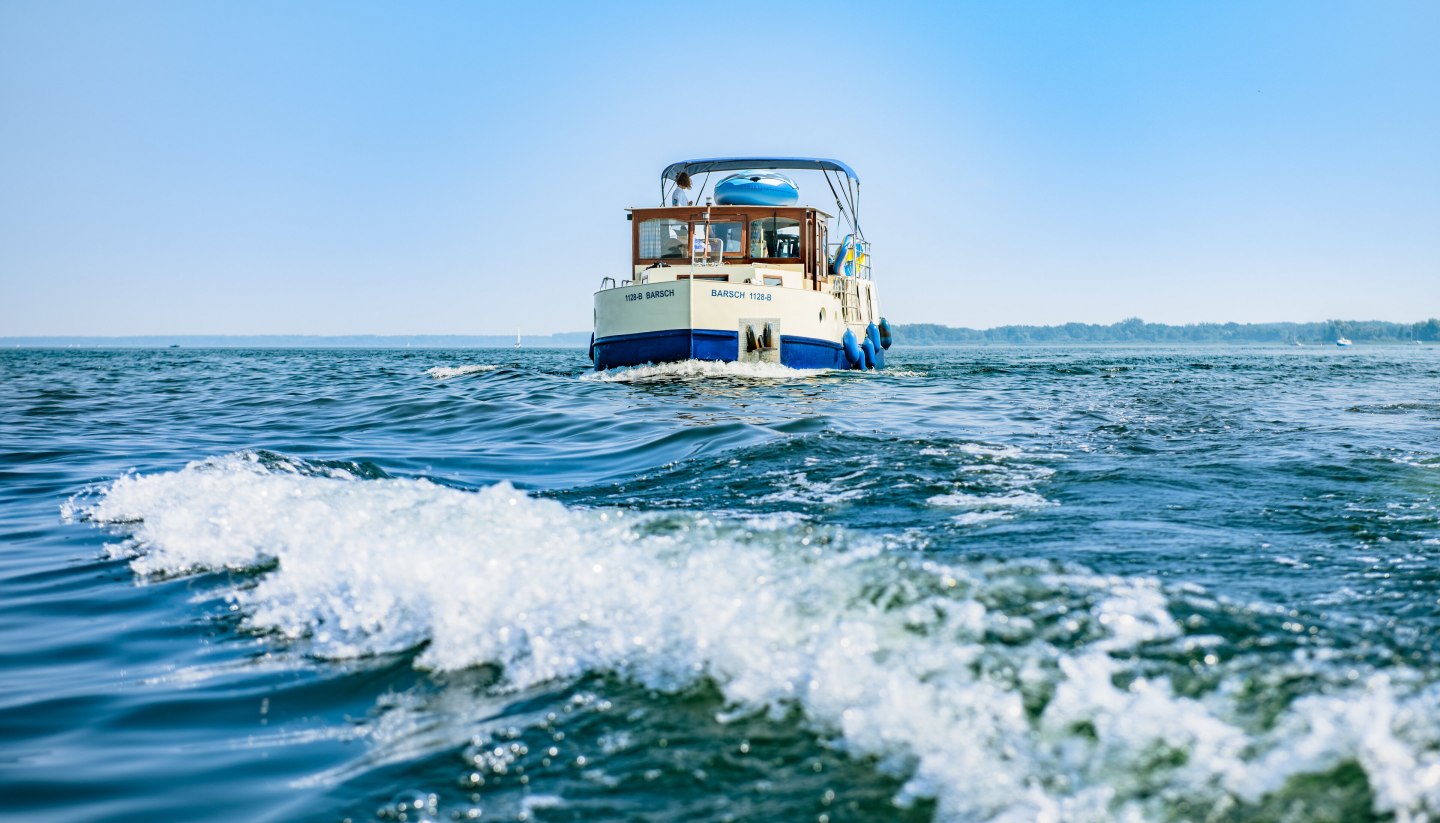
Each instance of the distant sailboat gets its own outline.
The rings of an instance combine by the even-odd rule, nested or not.
[[[521,331],[517,330],[516,340],[515,344],[515,348],[517,349],[521,348],[521,337],[520,332]]]

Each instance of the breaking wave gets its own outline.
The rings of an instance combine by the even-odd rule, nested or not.
[[[68,507],[71,515],[111,525],[127,537],[119,547],[142,577],[232,568],[249,572],[228,594],[253,631],[277,635],[311,655],[342,658],[421,648],[417,665],[442,670],[497,665],[502,691],[605,672],[665,692],[711,682],[738,711],[781,717],[793,711],[846,752],[906,781],[897,802],[933,797],[941,819],[1004,821],[1131,821],[1174,818],[1176,809],[1233,810],[1256,804],[1294,784],[1352,768],[1364,772],[1375,811],[1418,822],[1440,811],[1440,688],[1297,652],[1284,675],[1311,687],[1277,704],[1244,647],[1203,629],[1223,608],[1195,589],[1170,590],[1147,578],[1093,575],[1080,568],[1033,562],[952,562],[888,548],[876,539],[781,518],[770,524],[693,514],[574,509],[499,484],[474,492],[261,453],[239,453],[194,463],[176,472],[125,476]],[[974,505],[958,497],[936,505]]]

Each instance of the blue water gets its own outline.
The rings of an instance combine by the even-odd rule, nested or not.
[[[694,364],[593,377],[578,350],[461,351],[9,350],[0,361],[0,820],[770,820],[783,821],[1436,820],[1440,802],[1440,348],[892,349],[887,373],[818,373]]]

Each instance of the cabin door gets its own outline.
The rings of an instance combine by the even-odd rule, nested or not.
[[[807,265],[812,281],[812,288],[820,291],[820,284],[827,268],[826,227],[824,221],[814,219],[810,237],[811,257]]]
[[[807,212],[805,219],[803,245],[805,249],[803,261],[804,265],[804,277],[808,288],[812,290],[818,289],[815,265],[814,220],[811,214]]]

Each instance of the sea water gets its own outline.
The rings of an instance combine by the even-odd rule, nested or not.
[[[1337,350],[1240,348],[892,349],[885,373],[844,373],[694,362],[594,374],[577,350],[12,350],[0,358],[0,820],[158,820],[1419,821],[1440,816],[1440,350],[1394,348]]]

